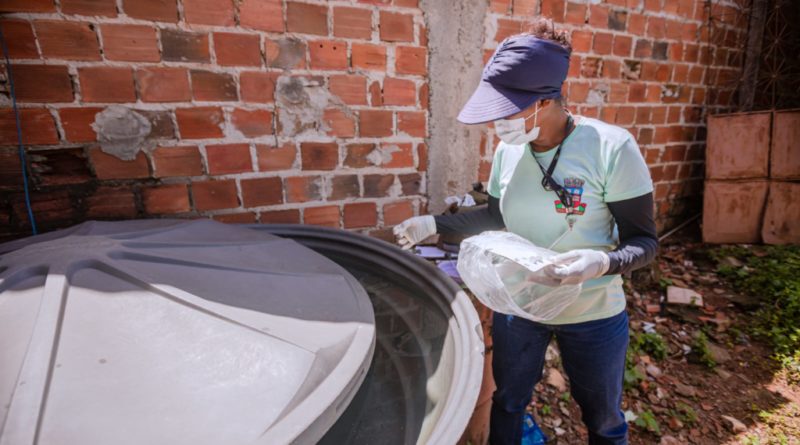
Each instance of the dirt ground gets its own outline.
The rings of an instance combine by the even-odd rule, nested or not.
[[[703,254],[705,247],[695,241],[696,237],[689,233],[674,237],[663,244],[656,266],[651,271],[637,273],[626,281],[632,335],[655,331],[665,340],[666,356],[660,360],[641,350],[631,352],[630,363],[634,377],[625,392],[623,411],[638,418],[630,421],[630,444],[800,444],[800,388],[788,382],[765,344],[749,337],[747,326],[754,303],[726,286],[715,274],[716,265]],[[553,444],[586,444],[586,432],[580,420],[580,409],[570,396],[557,351],[551,346],[544,377],[529,408]],[[666,285],[689,288],[703,295],[703,307],[665,303]],[[707,340],[697,340],[702,332]]]

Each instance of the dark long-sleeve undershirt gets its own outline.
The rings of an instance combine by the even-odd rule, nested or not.
[[[658,240],[653,213],[653,194],[649,193],[638,197],[620,201],[606,203],[617,225],[620,242],[616,249],[608,253],[610,261],[610,266],[607,275],[626,273],[644,266],[653,261],[658,249]],[[490,195],[488,204],[475,210],[448,215],[435,216],[437,232],[443,235],[474,235],[489,230],[502,230],[505,226],[499,206],[499,199]]]

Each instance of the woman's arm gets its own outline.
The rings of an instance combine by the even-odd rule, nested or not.
[[[659,243],[653,213],[653,193],[648,193],[639,197],[607,203],[609,209],[617,224],[620,242],[617,248],[609,253],[610,266],[605,275],[622,274],[643,267],[653,260],[657,252]]]
[[[489,195],[488,204],[475,210],[461,212],[450,215],[439,215],[435,216],[436,227],[437,233],[447,236],[472,235],[480,233],[489,230],[499,230],[505,228],[505,224],[502,217],[499,206],[499,199]]]

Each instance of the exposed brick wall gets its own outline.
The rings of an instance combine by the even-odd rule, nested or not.
[[[33,209],[43,231],[90,219],[117,219],[141,217],[205,217],[234,222],[300,222],[346,228],[386,236],[388,227],[427,209],[425,184],[429,116],[428,45],[424,19],[416,0],[92,0],[2,0],[0,18],[12,58],[31,177]],[[490,12],[482,25],[486,30],[484,48],[487,59],[500,39],[522,30],[525,22],[535,15],[547,16],[572,33],[574,53],[565,92],[572,112],[603,119],[629,129],[641,145],[655,181],[659,226],[666,227],[698,210],[701,202],[706,114],[723,111],[732,98],[743,57],[747,20],[736,2],[689,0],[610,0],[606,2],[549,0],[489,0]],[[0,239],[25,235],[29,228],[21,191],[21,167],[16,156],[16,134],[6,81],[0,107]],[[101,150],[93,123],[110,105],[132,109],[149,122],[150,131],[141,151],[128,161]],[[489,129],[475,155],[482,157],[478,177],[486,181],[496,139]]]
[[[427,44],[423,18],[415,0],[352,2],[265,0],[9,0],[0,2],[1,22],[10,50],[31,174],[33,210],[42,230],[63,227],[89,218],[118,219],[141,217],[205,217],[234,222],[304,222],[386,235],[386,228],[425,209],[427,110]],[[21,169],[16,153],[16,132],[6,82],[0,112],[0,238],[26,235],[30,231],[21,190]],[[114,105],[130,108],[148,120],[151,128],[141,151],[130,161],[102,151],[93,125],[97,114]]]
[[[486,21],[485,58],[489,57],[498,43],[508,36],[520,32],[532,13],[552,19],[556,27],[568,30],[571,34],[573,49],[568,80],[563,90],[572,113],[596,118],[627,128],[637,140],[648,163],[655,186],[657,221],[660,228],[669,227],[700,211],[702,204],[706,126],[706,116],[729,109],[743,61],[747,29],[746,0],[729,1],[675,0],[611,0],[599,2],[551,0],[490,0],[490,15]],[[478,176],[484,181],[488,179],[493,151],[497,141],[491,130],[487,130],[487,135],[480,148],[482,159]]]

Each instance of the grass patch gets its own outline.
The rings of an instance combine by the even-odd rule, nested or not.
[[[718,264],[717,272],[739,292],[758,298],[761,303],[760,309],[756,310],[752,330],[752,334],[768,341],[774,349],[776,358],[787,372],[790,379],[795,382],[800,381],[800,246],[774,246],[756,247],[730,246],[717,249],[711,253]],[[732,257],[741,262],[744,266],[731,265],[727,257]]]

